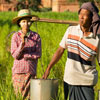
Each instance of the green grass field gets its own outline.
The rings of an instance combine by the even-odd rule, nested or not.
[[[9,51],[10,47],[11,37],[13,35],[11,35],[8,37],[9,34],[14,31],[18,31],[20,29],[16,26],[18,25],[13,25],[11,22],[13,17],[14,17],[18,14],[15,12],[0,12],[0,100],[22,100],[21,96],[19,95],[17,99],[16,97],[13,90],[12,81],[12,73],[13,59]],[[65,24],[58,24],[41,22],[37,22],[37,26],[36,28],[36,23],[33,23],[32,27],[30,28],[36,32],[38,27],[38,33],[39,33],[42,40],[42,56],[40,61],[39,59],[37,70],[37,78],[41,78],[54,53],[59,46],[59,44],[66,30],[69,25]],[[64,100],[63,85],[63,76],[64,72],[65,62],[67,58],[67,49],[66,51],[61,59],[52,69],[50,74],[48,78],[59,79],[59,85],[58,96],[57,100]],[[37,15],[42,18],[49,18],[54,19],[67,20],[78,21],[78,14],[76,13],[66,12],[62,13],[46,12],[45,13],[41,12],[33,12],[33,14]],[[94,89],[95,89],[95,100],[97,100],[98,90],[100,88],[99,83],[100,85],[100,79],[99,80],[98,78],[98,82]],[[99,78],[100,78],[100,69],[97,63],[97,71],[98,69]],[[42,69],[41,62],[43,66],[43,68]]]

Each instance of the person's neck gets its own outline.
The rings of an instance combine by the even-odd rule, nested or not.
[[[27,33],[30,32],[30,28],[29,30],[28,28]],[[21,32],[24,33],[22,29],[21,28]]]
[[[87,27],[81,26],[81,30],[82,30],[84,36],[88,36],[91,32],[89,32],[89,28],[91,27]]]

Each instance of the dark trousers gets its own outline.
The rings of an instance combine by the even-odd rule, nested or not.
[[[68,96],[69,93],[69,100],[94,100],[94,91],[93,86],[80,86],[74,85],[70,85],[64,82],[64,90],[65,100],[67,100]]]
[[[93,86],[77,86],[69,85],[69,100],[94,100],[94,91]]]
[[[64,100],[67,100],[69,91],[69,87],[67,83],[65,81],[64,84]]]

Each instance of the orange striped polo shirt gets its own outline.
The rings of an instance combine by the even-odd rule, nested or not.
[[[95,85],[97,83],[98,75],[96,68],[96,59],[98,55],[98,50],[99,40],[98,36],[94,37],[92,33],[86,37],[87,36],[83,36],[83,32],[81,30],[80,25],[76,25],[78,26],[70,26],[65,33],[65,34],[60,43],[60,46],[66,49],[67,49],[68,53],[67,52],[67,57],[68,55],[65,67],[64,80],[66,82],[69,84],[74,85]]]

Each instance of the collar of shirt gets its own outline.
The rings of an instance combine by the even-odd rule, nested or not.
[[[31,30],[29,32],[28,31],[26,35],[28,38],[31,34]],[[22,33],[22,31],[20,29],[18,32],[19,37]]]
[[[89,38],[93,38],[94,36],[93,32],[92,32],[87,36],[83,36],[81,37]],[[77,29],[83,34],[82,30],[81,29],[79,24],[77,27]]]

